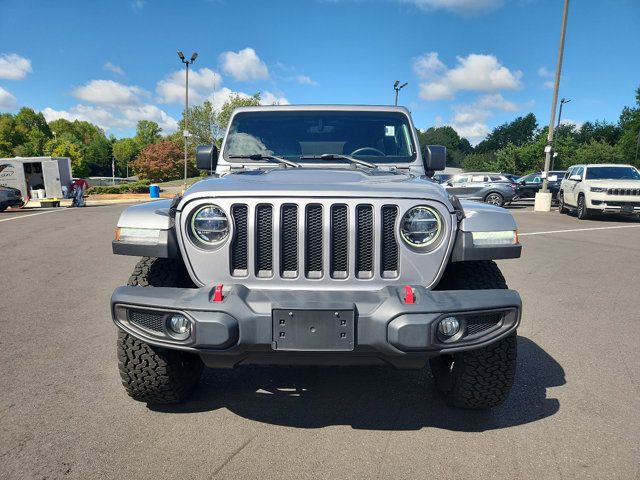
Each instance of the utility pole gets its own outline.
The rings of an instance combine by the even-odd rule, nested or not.
[[[637,142],[636,146],[635,159],[634,165],[636,165],[637,167],[638,161],[638,148],[640,145],[640,130],[639,128]]]
[[[400,83],[397,79],[394,84],[395,96],[395,101],[394,105],[397,106],[398,104],[398,97],[399,91],[407,85],[408,85],[408,81],[403,84],[399,86]]]
[[[548,190],[548,175],[553,146],[555,117],[562,64],[565,40],[566,26],[569,4],[569,0],[565,0],[564,5],[561,30],[560,41],[555,77],[553,96],[551,107],[551,112],[547,144],[545,148],[545,161],[542,190],[536,194],[536,201],[534,206],[534,210],[539,211],[550,211],[551,207],[551,195]]]
[[[555,150],[555,139],[559,134],[559,128],[560,128],[563,106],[565,103],[569,103],[572,99],[566,99],[563,97],[560,101],[560,106],[558,118],[555,135],[554,139],[552,163],[551,170],[554,170],[555,162],[555,158],[557,157],[557,153]]]
[[[183,52],[178,50],[177,53],[182,63],[185,64],[186,69],[185,92],[185,114],[184,129],[183,133],[184,137],[184,177],[183,194],[187,187],[187,173],[188,151],[188,139],[189,135],[188,128],[188,83],[189,65],[193,64],[199,54],[193,52],[190,60],[186,60]]]

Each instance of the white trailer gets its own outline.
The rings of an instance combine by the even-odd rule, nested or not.
[[[39,190],[44,190],[44,198],[63,198],[63,186],[68,187],[72,181],[71,163],[69,157],[17,157],[13,158],[0,158],[0,186],[7,186],[20,189],[23,199],[34,198],[32,191]]]

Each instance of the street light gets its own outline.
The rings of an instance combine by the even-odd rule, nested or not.
[[[403,84],[399,86],[400,83],[397,79],[394,84],[395,96],[395,106],[397,106],[398,102],[398,95],[400,90],[405,87],[408,83],[409,82],[406,82]]]
[[[183,133],[184,137],[184,182],[183,193],[187,186],[187,172],[188,150],[188,139],[189,135],[188,128],[188,83],[189,65],[193,64],[198,55],[196,52],[192,53],[191,59],[187,61],[182,51],[178,50],[177,53],[182,63],[185,64],[186,69],[185,92],[185,108],[184,129]]]
[[[545,149],[545,160],[542,189],[536,195],[536,200],[534,206],[534,211],[550,211],[551,207],[551,194],[548,190],[548,174],[551,161],[554,132],[555,117],[562,65],[565,40],[566,28],[569,4],[569,0],[565,0],[564,3],[560,38],[554,84],[553,96],[551,104],[551,114],[547,142]]]
[[[560,105],[557,125],[555,131],[555,136],[553,142],[553,154],[552,161],[551,170],[554,170],[555,160],[557,156],[557,152],[555,152],[555,144],[556,138],[559,134],[559,129],[560,127],[562,114],[563,106],[565,103],[569,103],[572,99],[567,99],[563,97],[560,102]]]

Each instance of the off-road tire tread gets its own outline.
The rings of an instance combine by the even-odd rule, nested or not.
[[[130,335],[119,329],[117,340],[117,352],[120,375],[127,394],[134,399],[151,404],[167,404],[178,403],[186,399],[193,391],[197,385],[203,369],[203,363],[197,355],[153,346]],[[174,287],[189,288],[194,286],[181,259],[172,259],[148,257],[142,257],[135,267],[127,283],[128,286],[151,287]]]
[[[485,409],[500,405],[508,396],[514,382],[517,358],[517,336],[515,332],[501,340],[485,347],[473,350],[457,353],[452,356],[436,357],[430,360],[431,369],[438,388],[444,396],[447,403],[456,407],[471,409]],[[494,261],[475,261],[471,262],[453,262],[448,267],[437,289],[469,290],[482,289],[504,289],[508,288],[503,275]],[[447,362],[453,357],[453,367]]]
[[[153,287],[166,287],[193,288],[194,286],[181,259],[173,259],[149,257],[142,257],[135,267],[127,283],[128,286]]]
[[[118,364],[122,383],[128,395],[136,400],[150,404],[169,404],[181,402],[191,394],[197,385],[204,366],[198,356],[173,350],[168,350],[152,346],[135,338],[123,331],[119,330],[117,341]]]

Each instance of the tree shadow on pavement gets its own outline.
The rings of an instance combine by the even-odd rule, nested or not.
[[[510,396],[502,406],[486,411],[472,411],[448,407],[438,393],[428,368],[418,371],[405,371],[382,367],[299,367],[293,368],[261,367],[245,367],[232,370],[205,370],[201,383],[191,399],[183,404],[175,406],[154,406],[149,408],[168,413],[191,413],[226,408],[244,418],[270,424],[300,428],[318,428],[333,425],[349,425],[355,429],[382,430],[416,430],[426,427],[440,428],[454,431],[477,432],[509,427],[528,423],[551,416],[559,410],[558,399],[547,398],[547,388],[566,384],[564,370],[555,360],[534,342],[524,337],[518,337],[518,367],[516,380]]]

